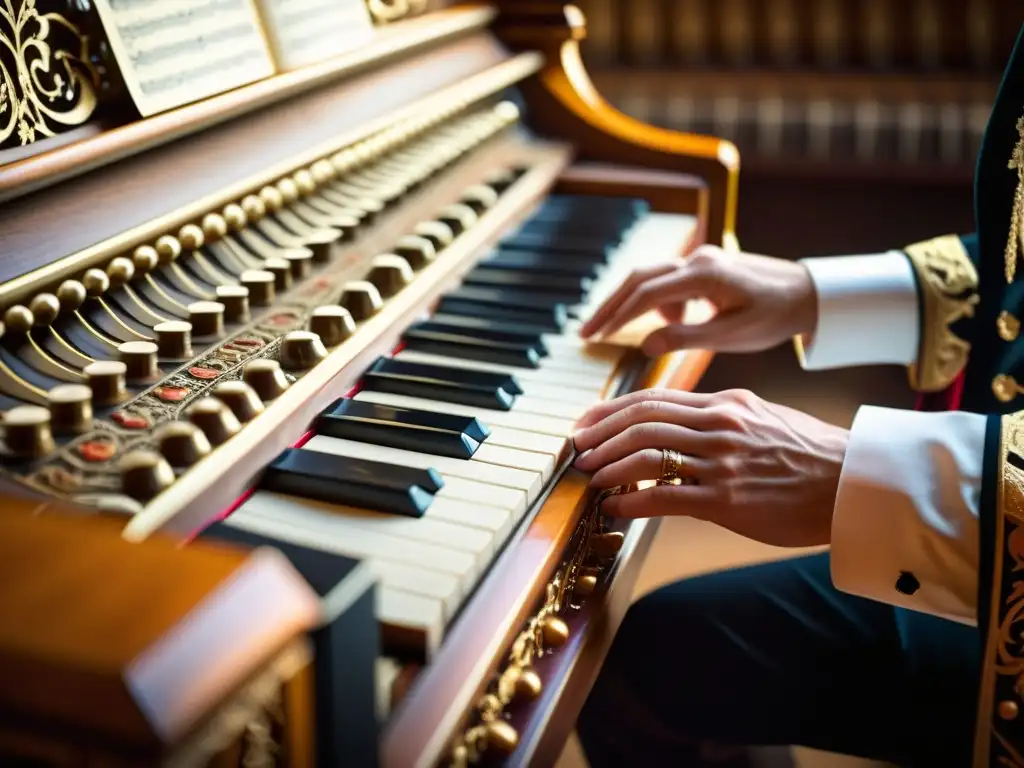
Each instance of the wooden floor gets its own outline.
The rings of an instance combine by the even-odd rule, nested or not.
[[[914,404],[906,385],[905,371],[894,368],[869,368],[811,374],[800,370],[789,347],[761,355],[718,357],[700,389],[706,391],[738,387],[751,389],[767,399],[802,409],[832,423],[849,427],[859,404],[885,405],[908,408]],[[637,587],[637,596],[674,580],[718,569],[794,556],[804,552],[767,547],[747,540],[711,525],[686,518],[674,518],[664,521]],[[877,764],[846,757],[827,755],[806,750],[775,749],[758,752],[757,761],[761,768],[866,768]],[[574,738],[567,745],[557,768],[587,768],[587,763],[577,742]]]

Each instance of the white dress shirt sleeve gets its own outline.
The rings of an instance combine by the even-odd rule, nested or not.
[[[859,410],[852,428],[840,480],[832,524],[831,569],[834,585],[841,591],[969,624],[976,623],[979,552],[979,506],[986,425],[986,417],[966,412],[926,413],[866,406]],[[901,594],[896,585],[902,574],[911,574],[910,583],[920,583],[912,594]]]
[[[903,253],[895,251],[883,254],[805,259],[800,261],[809,271],[817,293],[818,321],[815,332],[797,339],[797,351],[804,369],[815,370],[861,365],[882,364],[910,365],[917,359],[919,338],[918,298],[915,276],[909,260]]]

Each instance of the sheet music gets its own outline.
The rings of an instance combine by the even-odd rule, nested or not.
[[[274,75],[274,65],[252,0],[96,0],[96,6],[122,74],[138,110],[144,117],[181,106]]]
[[[289,70],[325,60],[366,43],[373,35],[373,22],[364,0],[257,0],[268,34],[268,38],[279,70]]]

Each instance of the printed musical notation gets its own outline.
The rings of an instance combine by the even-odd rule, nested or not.
[[[264,25],[279,70],[289,70],[322,61],[367,43],[373,33],[374,25],[369,11],[364,0],[256,0],[264,18]]]
[[[144,117],[178,107],[274,75],[274,64],[252,0],[94,0],[127,87],[140,114]]]

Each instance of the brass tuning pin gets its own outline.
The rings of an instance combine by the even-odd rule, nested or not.
[[[47,394],[52,432],[59,435],[76,435],[83,434],[91,428],[93,423],[92,392],[88,386],[77,384],[65,384],[54,387]]]
[[[154,329],[157,339],[157,344],[160,357],[167,360],[189,360],[193,355],[191,344],[191,337],[192,327],[190,323],[183,321],[167,321],[156,325]]]
[[[206,397],[196,402],[187,410],[186,415],[190,422],[201,429],[212,446],[217,446],[226,442],[241,430],[241,426],[237,418],[227,404],[218,398]]]
[[[140,450],[128,453],[120,460],[119,467],[123,491],[129,496],[139,501],[146,502],[155,497],[172,485],[175,480],[175,474],[167,460],[161,454]]]
[[[5,442],[8,450],[17,457],[28,459],[40,458],[52,452],[55,446],[51,430],[51,416],[49,410],[40,406],[22,405],[9,409],[3,419]]]
[[[400,237],[393,250],[395,254],[404,258],[412,269],[418,270],[424,267],[436,257],[436,249],[431,241],[421,236],[412,235]]]
[[[317,334],[307,331],[294,331],[287,334],[281,342],[279,354],[281,364],[286,370],[297,371],[303,371],[311,369],[324,359],[328,353],[323,343]]]
[[[383,306],[383,300],[376,286],[372,283],[365,281],[353,281],[345,285],[339,304],[347,310],[356,322],[362,322],[369,319],[378,313]]]
[[[243,371],[243,380],[250,385],[264,402],[272,401],[284,393],[291,384],[278,361],[267,359],[258,359],[247,364]]]

